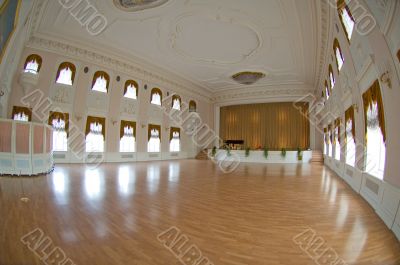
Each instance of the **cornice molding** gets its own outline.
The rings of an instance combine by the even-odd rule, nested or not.
[[[315,84],[315,88],[314,92],[319,96],[319,87],[323,87],[325,70],[328,56],[329,56],[329,44],[330,30],[332,27],[332,17],[331,8],[328,1],[318,1],[320,5],[319,6],[319,10],[320,22],[320,36],[319,40],[320,45],[319,49],[321,54],[318,56],[319,60],[319,68],[316,77]]]
[[[98,53],[84,48],[78,47],[65,43],[43,37],[31,36],[26,46],[32,48],[55,53],[63,56],[67,56],[79,61],[85,61],[96,64],[101,65],[118,72],[124,73],[145,81],[154,83],[161,86],[165,89],[170,89],[178,93],[187,94],[203,101],[211,102],[211,96],[204,93],[201,93],[197,90],[190,88],[182,83],[170,80],[159,74],[144,69],[127,61],[123,61],[118,58]]]

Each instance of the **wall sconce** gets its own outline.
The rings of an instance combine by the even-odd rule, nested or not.
[[[82,118],[82,116],[75,114],[75,119],[79,122]]]
[[[142,129],[146,127],[146,125],[142,123],[141,126]]]
[[[112,119],[111,121],[113,125],[114,127],[115,125],[118,121],[113,119]]]
[[[380,81],[385,84],[391,89],[392,87],[392,85],[390,77],[389,71],[385,71],[380,77]]]
[[[165,131],[168,131],[170,128],[171,127],[165,127]]]
[[[358,105],[357,104],[353,104],[352,106],[357,113],[358,113],[359,109],[358,110]]]

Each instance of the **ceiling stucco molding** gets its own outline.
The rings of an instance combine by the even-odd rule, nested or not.
[[[200,64],[233,65],[243,62],[257,53],[263,45],[263,40],[261,32],[253,21],[251,23],[251,18],[245,17],[241,14],[232,10],[219,8],[215,13],[210,13],[211,7],[205,4],[202,8],[197,7],[181,14],[175,18],[166,20],[166,19],[161,20],[159,24],[159,30],[160,34],[158,40],[161,45],[167,45],[172,52],[186,60]],[[245,47],[243,43],[240,44],[240,51],[237,52],[237,58],[222,59],[202,57],[191,54],[184,47],[180,47],[179,42],[186,27],[190,27],[190,22],[195,22],[196,20],[200,21],[196,24],[201,25],[206,21],[211,22],[218,26],[232,29],[235,28],[242,31],[246,30],[248,34],[253,36],[254,42],[249,47]],[[208,34],[214,29],[211,27],[206,31],[197,32],[196,34]],[[211,42],[216,40],[203,37]],[[162,43],[163,38],[169,41],[166,43]],[[229,43],[230,47],[236,43]],[[169,24],[168,29],[164,26]]]
[[[320,29],[319,46],[320,44],[318,57],[319,59],[319,66],[315,81],[315,92],[318,96],[320,93],[321,87],[323,87],[324,79],[325,79],[324,75],[326,71],[325,70],[327,63],[330,49],[329,48],[330,31],[332,28],[332,17],[331,8],[328,1],[316,1],[320,4],[318,6],[317,11],[319,15],[319,31]]]
[[[245,100],[266,100],[272,97],[281,100],[286,100],[289,98],[293,100],[309,95],[313,95],[313,87],[299,87],[301,88],[290,86],[276,86],[274,87],[269,87],[261,89],[256,89],[229,91],[221,93],[217,93],[214,97],[214,102],[217,104],[224,102],[235,102]]]
[[[117,58],[94,52],[90,50],[74,46],[54,40],[32,36],[31,37],[26,47],[28,47],[56,53],[64,56],[68,56],[78,61],[88,61],[86,62],[102,65],[110,69],[127,74],[145,81],[157,84],[166,89],[170,89],[178,93],[186,94],[198,99],[200,99],[209,102],[212,100],[211,95],[205,95],[203,89],[196,90],[178,82],[172,81],[164,77],[153,72],[147,71],[126,61],[122,61]]]

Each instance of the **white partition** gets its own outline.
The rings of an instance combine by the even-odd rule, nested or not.
[[[4,119],[0,119],[0,175],[34,175],[48,172],[53,169],[52,144],[52,128],[44,124],[28,122],[23,122]]]

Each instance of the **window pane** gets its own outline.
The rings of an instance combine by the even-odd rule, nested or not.
[[[152,96],[151,100],[151,104],[160,105],[161,107],[161,98],[160,94],[156,92],[157,93],[153,93]]]
[[[180,136],[178,132],[174,132],[173,135],[173,136],[170,142],[170,152],[180,152]]]
[[[160,148],[161,144],[159,136],[159,132],[156,130],[152,130],[150,139],[148,143],[148,152],[160,152]]]
[[[86,137],[86,152],[104,152],[104,137],[102,133],[102,125],[97,123],[91,123],[90,126],[90,131],[88,135]]]
[[[25,122],[29,121],[29,116],[25,115],[25,113],[21,113],[23,112],[14,114],[13,120],[20,121],[27,121]]]
[[[352,120],[348,120],[348,121],[346,124],[346,163],[351,166],[355,166],[355,154],[356,156],[355,144],[354,139],[352,133]]]
[[[32,74],[37,74],[39,66],[39,64],[35,61],[37,60],[33,60],[29,62],[28,62],[25,69],[25,72],[34,73]]]
[[[105,76],[101,76],[97,78],[95,83],[93,87],[92,86],[92,90],[101,92],[106,93],[107,93],[107,80],[103,77]]]
[[[354,22],[351,18],[351,17],[346,8],[343,8],[342,11],[342,20],[346,30],[346,34],[347,34],[349,41],[351,38],[354,27]]]
[[[60,72],[58,79],[57,78],[56,83],[68,85],[72,85],[72,70],[67,67],[63,69]]]
[[[128,86],[125,94],[124,97],[132,99],[137,99],[136,90],[136,89],[132,84]]]
[[[180,110],[180,100],[178,99],[174,99],[173,104],[173,109]]]

